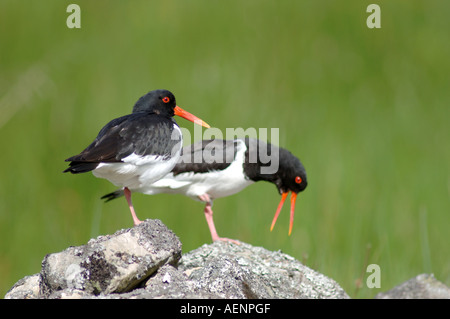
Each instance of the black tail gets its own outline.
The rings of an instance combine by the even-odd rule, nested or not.
[[[95,169],[99,164],[100,163],[84,162],[78,162],[74,161],[70,163],[68,168],[67,169],[63,171],[63,173],[70,172],[73,174],[83,173],[91,171]]]
[[[108,202],[119,197],[123,196],[124,194],[124,192],[122,188],[111,193],[108,193],[100,198],[105,200],[105,202]]]

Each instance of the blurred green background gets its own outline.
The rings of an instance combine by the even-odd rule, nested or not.
[[[64,159],[83,150],[109,120],[130,113],[133,105],[140,96],[153,89],[164,88],[174,92],[178,104],[224,132],[227,127],[280,128],[280,144],[299,157],[307,168],[309,187],[298,197],[293,234],[288,238],[288,207],[284,208],[272,233],[268,229],[280,198],[274,185],[262,182],[254,184],[238,194],[214,201],[215,220],[219,235],[290,254],[312,268],[336,280],[354,298],[369,298],[421,273],[434,273],[437,279],[450,286],[450,147],[450,86],[450,2],[441,0],[376,1],[381,7],[381,29],[369,29],[366,25],[368,1],[266,1],[262,0],[230,1],[59,1],[23,1],[1,0],[0,8],[0,297],[20,278],[39,272],[44,255],[88,242],[89,238],[133,226],[124,198],[105,204],[98,198],[116,188],[110,183],[87,174],[75,176],[61,173],[67,166]],[[134,202],[139,218],[159,218],[181,238],[184,253],[211,241],[203,212],[203,205],[186,197],[170,195],[147,196],[136,193]],[[73,2],[81,6],[81,29],[66,28],[67,6]],[[368,289],[366,266],[373,263],[381,266],[381,289]],[[193,130],[193,123],[178,118],[179,125]]]

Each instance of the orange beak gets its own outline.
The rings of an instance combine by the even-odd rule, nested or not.
[[[194,115],[184,110],[178,106],[177,105],[174,109],[174,111],[175,115],[179,116],[190,121],[195,123],[196,124],[203,126],[207,128],[210,128],[210,126],[205,122]]]
[[[292,231],[295,209],[295,204],[297,196],[297,194],[293,192],[292,191],[291,197],[291,201],[290,220],[289,231],[288,235],[290,236]],[[277,209],[271,225],[270,231],[272,231],[275,225],[276,221],[285,201],[289,192],[284,192],[282,195],[280,202]]]

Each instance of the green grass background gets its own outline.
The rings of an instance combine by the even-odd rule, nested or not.
[[[381,7],[382,29],[368,29],[366,7],[374,1],[267,1],[263,0],[227,1],[96,1],[78,0],[81,10],[81,29],[68,29],[66,8],[70,1],[23,1],[1,0],[0,7],[0,297],[21,277],[39,272],[43,256],[72,246],[85,244],[90,238],[131,226],[131,218],[124,199],[105,204],[98,197],[115,189],[108,181],[95,178],[90,174],[73,176],[62,173],[66,166],[64,159],[79,152],[91,142],[103,125],[112,119],[129,113],[135,101],[149,90],[166,87],[176,95],[178,104],[218,128],[280,128],[280,144],[299,157],[307,168],[309,187],[298,197],[293,234],[288,238],[288,208],[284,207],[273,233],[268,230],[280,197],[272,184],[260,182],[229,198],[215,200],[214,206],[216,226],[220,235],[237,239],[272,250],[282,250],[337,281],[354,298],[369,298],[423,272],[431,273],[450,286],[450,150],[449,146],[450,68],[450,2],[441,0],[376,1]],[[136,194],[134,200],[139,218],[159,218],[179,236],[185,253],[211,240],[203,214],[203,205],[182,196],[167,195],[151,196]],[[381,289],[369,289],[366,285],[366,266],[373,263],[381,266]],[[180,118],[178,124],[193,131],[193,124]]]

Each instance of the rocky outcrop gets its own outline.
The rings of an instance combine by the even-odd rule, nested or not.
[[[6,299],[59,299],[78,298],[93,299],[97,298],[108,299],[213,299],[236,299],[345,298],[349,298],[345,291],[333,280],[305,266],[292,257],[279,251],[269,251],[261,247],[255,247],[245,243],[236,244],[221,242],[205,245],[183,255],[179,238],[159,220],[148,220],[136,227],[121,230],[112,235],[100,236],[81,246],[68,248],[64,251],[47,255],[43,260],[40,273],[20,279],[6,294]],[[377,294],[376,298],[390,299],[411,298],[450,298],[450,288],[435,279],[433,275],[422,274],[386,292]]]
[[[148,220],[138,226],[118,231],[114,234],[91,239],[86,245],[68,248],[64,251],[48,255],[44,258],[40,273],[20,279],[8,292],[4,298],[175,298],[349,298],[344,290],[333,280],[303,265],[292,257],[280,252],[272,252],[260,247],[255,247],[245,243],[239,245],[223,242],[206,245],[181,256],[181,244],[177,236],[158,220]]]
[[[260,247],[254,247],[248,244],[232,245],[222,242],[218,242],[210,245],[205,245],[183,256],[178,267],[189,275],[195,290],[212,293],[222,298],[284,298],[349,298],[344,290],[333,280],[305,266],[292,257],[279,251],[273,252]]]

